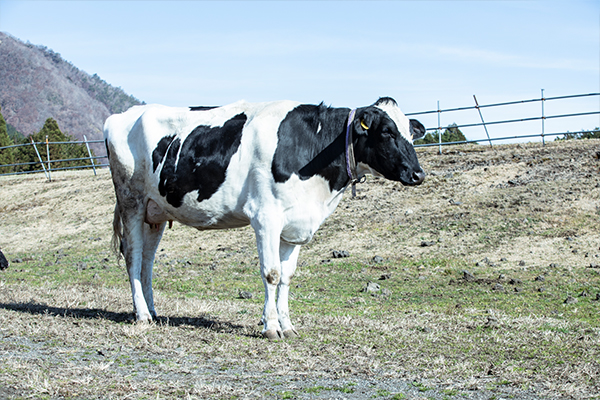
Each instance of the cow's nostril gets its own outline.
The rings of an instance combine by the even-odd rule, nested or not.
[[[413,172],[412,177],[413,183],[416,185],[421,184],[424,180],[426,175],[425,172],[421,171],[417,172]]]

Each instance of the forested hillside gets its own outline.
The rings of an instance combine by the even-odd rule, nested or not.
[[[120,88],[113,87],[95,74],[91,75],[80,70],[47,47],[24,42],[5,33],[0,32],[0,105],[10,131],[12,126],[19,132],[27,136],[39,131],[48,118],[54,118],[62,131],[81,140],[85,134],[88,139],[100,139],[102,135],[102,127],[105,120],[110,114],[121,112],[136,104],[142,104],[139,100],[127,94]],[[104,145],[93,146],[97,154],[104,154]]]

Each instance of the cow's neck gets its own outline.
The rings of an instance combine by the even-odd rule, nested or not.
[[[330,182],[330,187],[332,190],[339,191],[348,186],[352,179],[352,172],[355,168],[354,154],[347,155],[348,144],[356,143],[356,139],[355,135],[350,134],[348,138],[349,142],[346,141],[348,118],[350,110],[346,108],[327,108],[321,112],[319,117],[322,127],[319,134],[324,139],[323,142],[329,144],[315,157],[315,161],[322,157],[320,164],[322,173]],[[350,158],[350,168],[349,170],[347,162]]]

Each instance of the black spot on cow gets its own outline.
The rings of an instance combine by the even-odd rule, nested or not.
[[[191,106],[189,107],[190,111],[206,111],[211,110],[217,108],[219,108],[219,106]]]
[[[348,175],[339,171],[345,171],[345,130],[349,109],[339,108],[330,108],[322,105],[300,105],[288,113],[281,123],[278,129],[278,142],[272,164],[272,172],[275,182],[284,183],[295,173],[301,180],[306,180],[318,174],[329,181],[330,190],[341,190],[349,181]]]
[[[158,189],[160,194],[166,197],[167,202],[175,207],[180,207],[183,203],[183,197],[188,193],[198,189],[197,201],[205,200],[211,197],[225,181],[227,168],[233,155],[237,152],[241,142],[242,132],[247,116],[241,113],[228,120],[220,127],[212,127],[204,125],[197,126],[187,137],[181,145],[181,139],[174,135],[162,138],[153,152],[153,165],[155,170],[164,158],[164,163],[160,173],[160,177]]]
[[[157,145],[152,154],[153,168],[153,172],[156,172],[157,167],[163,160],[166,154],[169,147],[175,138],[175,135],[171,135],[162,138]]]

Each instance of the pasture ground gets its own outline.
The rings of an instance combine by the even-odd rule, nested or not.
[[[114,198],[109,171],[54,173],[50,183],[42,175],[0,178],[0,247],[12,264],[0,274],[0,398],[79,399],[169,398],[264,399],[528,399],[557,398],[600,399],[600,140],[534,144],[451,147],[438,156],[435,149],[418,149],[420,161],[429,175],[422,186],[413,189],[372,177],[359,186],[356,199],[348,195],[301,254],[291,296],[291,314],[301,337],[290,341],[269,341],[259,338],[263,296],[253,232],[248,228],[229,231],[199,232],[177,224],[166,232],[155,261],[154,284],[159,321],[149,324],[134,324],[127,274],[110,250]],[[333,251],[348,251],[349,257],[333,258]],[[253,293],[252,299],[242,299],[241,292]]]

